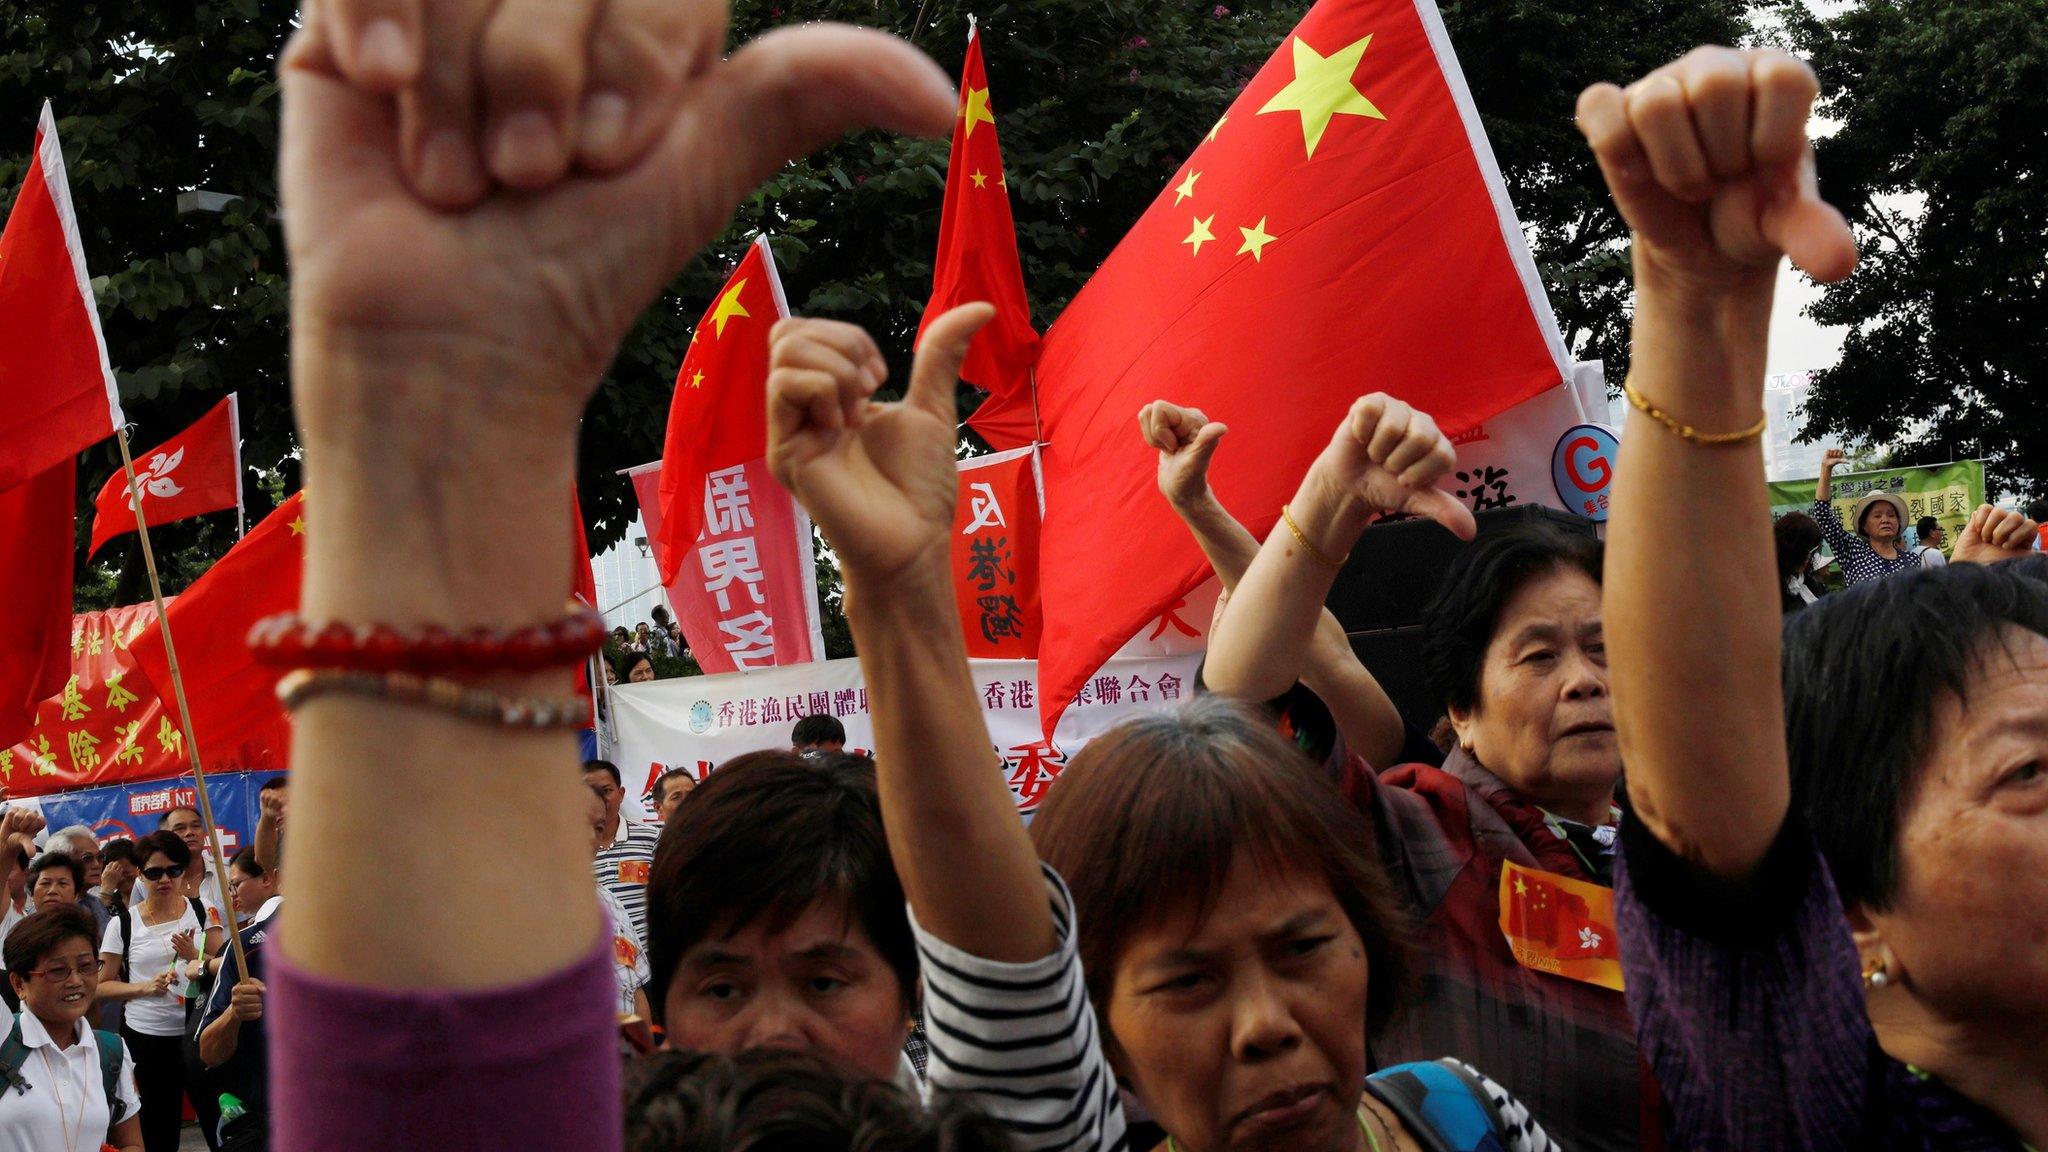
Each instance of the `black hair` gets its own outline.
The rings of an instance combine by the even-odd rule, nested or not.
[[[655,623],[660,624],[664,623],[670,620],[670,615],[666,607],[657,603],[651,609],[651,615]]]
[[[1529,581],[1561,570],[1582,572],[1598,586],[1602,581],[1604,551],[1600,540],[1544,524],[1518,524],[1481,538],[1458,554],[1423,614],[1423,673],[1433,698],[1448,711],[1471,712],[1481,697],[1481,676],[1487,652],[1505,604]]]
[[[287,776],[280,775],[265,781],[259,788],[259,792],[268,792],[288,787],[289,780]]]
[[[238,868],[246,875],[257,880],[262,880],[269,874],[256,857],[254,846],[242,848],[229,859],[230,868]]]
[[[680,778],[690,780],[693,786],[698,782],[691,768],[683,767],[671,767],[660,774],[655,781],[649,794],[657,806],[665,799],[667,787],[671,781]]]
[[[121,860],[135,865],[140,863],[134,841],[126,838],[117,838],[104,842],[99,849],[103,865],[109,865]]]
[[[27,882],[31,890],[42,872],[57,869],[67,870],[74,880],[74,892],[82,896],[86,891],[85,871],[81,863],[66,852],[50,849],[35,858],[28,868]]]
[[[581,771],[586,774],[593,772],[604,772],[610,776],[614,784],[623,787],[622,778],[618,768],[610,762],[599,759],[592,759],[583,762]]]
[[[79,905],[71,904],[38,911],[17,922],[0,945],[0,960],[15,978],[26,980],[29,974],[44,958],[70,940],[83,938],[91,945],[97,955],[99,941],[94,916]]]
[[[180,812],[191,812],[197,820],[204,822],[204,815],[196,807],[189,805],[179,805],[164,812],[159,821],[158,828],[162,829],[167,828],[174,816]]]
[[[2010,567],[1958,564],[1860,584],[1788,619],[1783,655],[1783,684],[1793,799],[1827,861],[1843,902],[1885,910],[1896,896],[1899,878],[1898,844],[1904,813],[1916,795],[1930,745],[1936,700],[1945,695],[1961,696],[2003,628],[2013,627],[2048,637],[2048,586]]]
[[[160,830],[145,837],[136,844],[138,865],[146,865],[150,855],[162,853],[176,865],[189,867],[192,862],[192,853],[182,839],[175,834]]]
[[[788,1052],[756,1050],[735,1056],[663,1050],[629,1070],[625,1111],[625,1150],[629,1152],[1004,1152],[1014,1147],[1007,1127],[957,1097],[937,1094],[928,1108],[891,1083],[851,1079],[813,1057]]]
[[[799,749],[830,743],[844,743],[846,739],[845,728],[838,719],[828,714],[815,714],[802,717],[796,723],[792,732],[792,744]]]
[[[745,754],[723,765],[693,792],[661,832],[648,886],[646,943],[651,969],[649,1000],[657,1019],[664,1017],[667,987],[686,952],[711,935],[731,936],[761,918],[771,930],[782,928],[819,902],[836,902],[859,924],[898,978],[906,1009],[914,1002],[919,965],[905,912],[905,899],[884,834],[872,762],[850,758],[813,759],[782,750]]]
[[[2037,498],[2025,506],[2024,513],[2028,518],[2040,522],[2048,522],[2048,498]]]
[[[627,651],[620,656],[615,666],[615,672],[618,680],[623,683],[630,681],[631,673],[637,665],[644,662],[654,671],[653,659],[647,652]]]
[[[1921,516],[1915,524],[1915,531],[1922,540],[1935,532],[1943,530],[1937,517],[1931,516]]]

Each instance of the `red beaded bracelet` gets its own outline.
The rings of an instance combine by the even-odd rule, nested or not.
[[[604,637],[603,619],[593,610],[584,610],[550,622],[511,630],[481,628],[459,633],[431,624],[405,630],[381,624],[353,626],[336,622],[313,624],[290,612],[266,618],[253,625],[246,641],[255,662],[266,667],[336,669],[378,672],[525,672],[577,664],[601,649]]]

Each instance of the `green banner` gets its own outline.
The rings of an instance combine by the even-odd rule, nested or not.
[[[1976,508],[1986,502],[1986,480],[1982,461],[1962,461],[1936,466],[1904,468],[1836,475],[1832,487],[1831,504],[1848,529],[1855,531],[1849,517],[1855,502],[1872,492],[1891,492],[1905,501],[1908,511],[1905,527],[1910,540],[1915,523],[1923,516],[1932,515],[1946,528],[1945,552],[1951,550],[1957,536]],[[1815,497],[1817,480],[1811,479],[1768,484],[1774,518],[1791,510],[1808,511]]]

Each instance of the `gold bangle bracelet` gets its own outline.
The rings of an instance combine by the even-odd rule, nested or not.
[[[1334,569],[1341,569],[1346,561],[1344,557],[1333,558],[1324,553],[1311,543],[1293,519],[1288,506],[1283,505],[1282,514],[1283,521],[1302,548],[1319,563]]]
[[[1761,438],[1767,429],[1769,420],[1768,412],[1755,424],[1743,430],[1730,433],[1704,433],[1678,420],[1651,403],[1636,390],[1632,383],[1624,381],[1624,392],[1631,405],[1637,410],[1663,426],[1681,439],[1703,445],[1715,446],[1735,444]]]

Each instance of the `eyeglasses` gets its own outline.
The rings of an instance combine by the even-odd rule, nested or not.
[[[88,979],[96,979],[100,971],[97,961],[82,961],[74,965],[66,964],[52,965],[36,969],[31,973],[53,983],[67,983],[74,975]]]
[[[186,865],[168,865],[170,866],[148,867],[141,869],[141,875],[150,881],[154,881],[167,877],[174,879],[182,878],[186,871]]]

